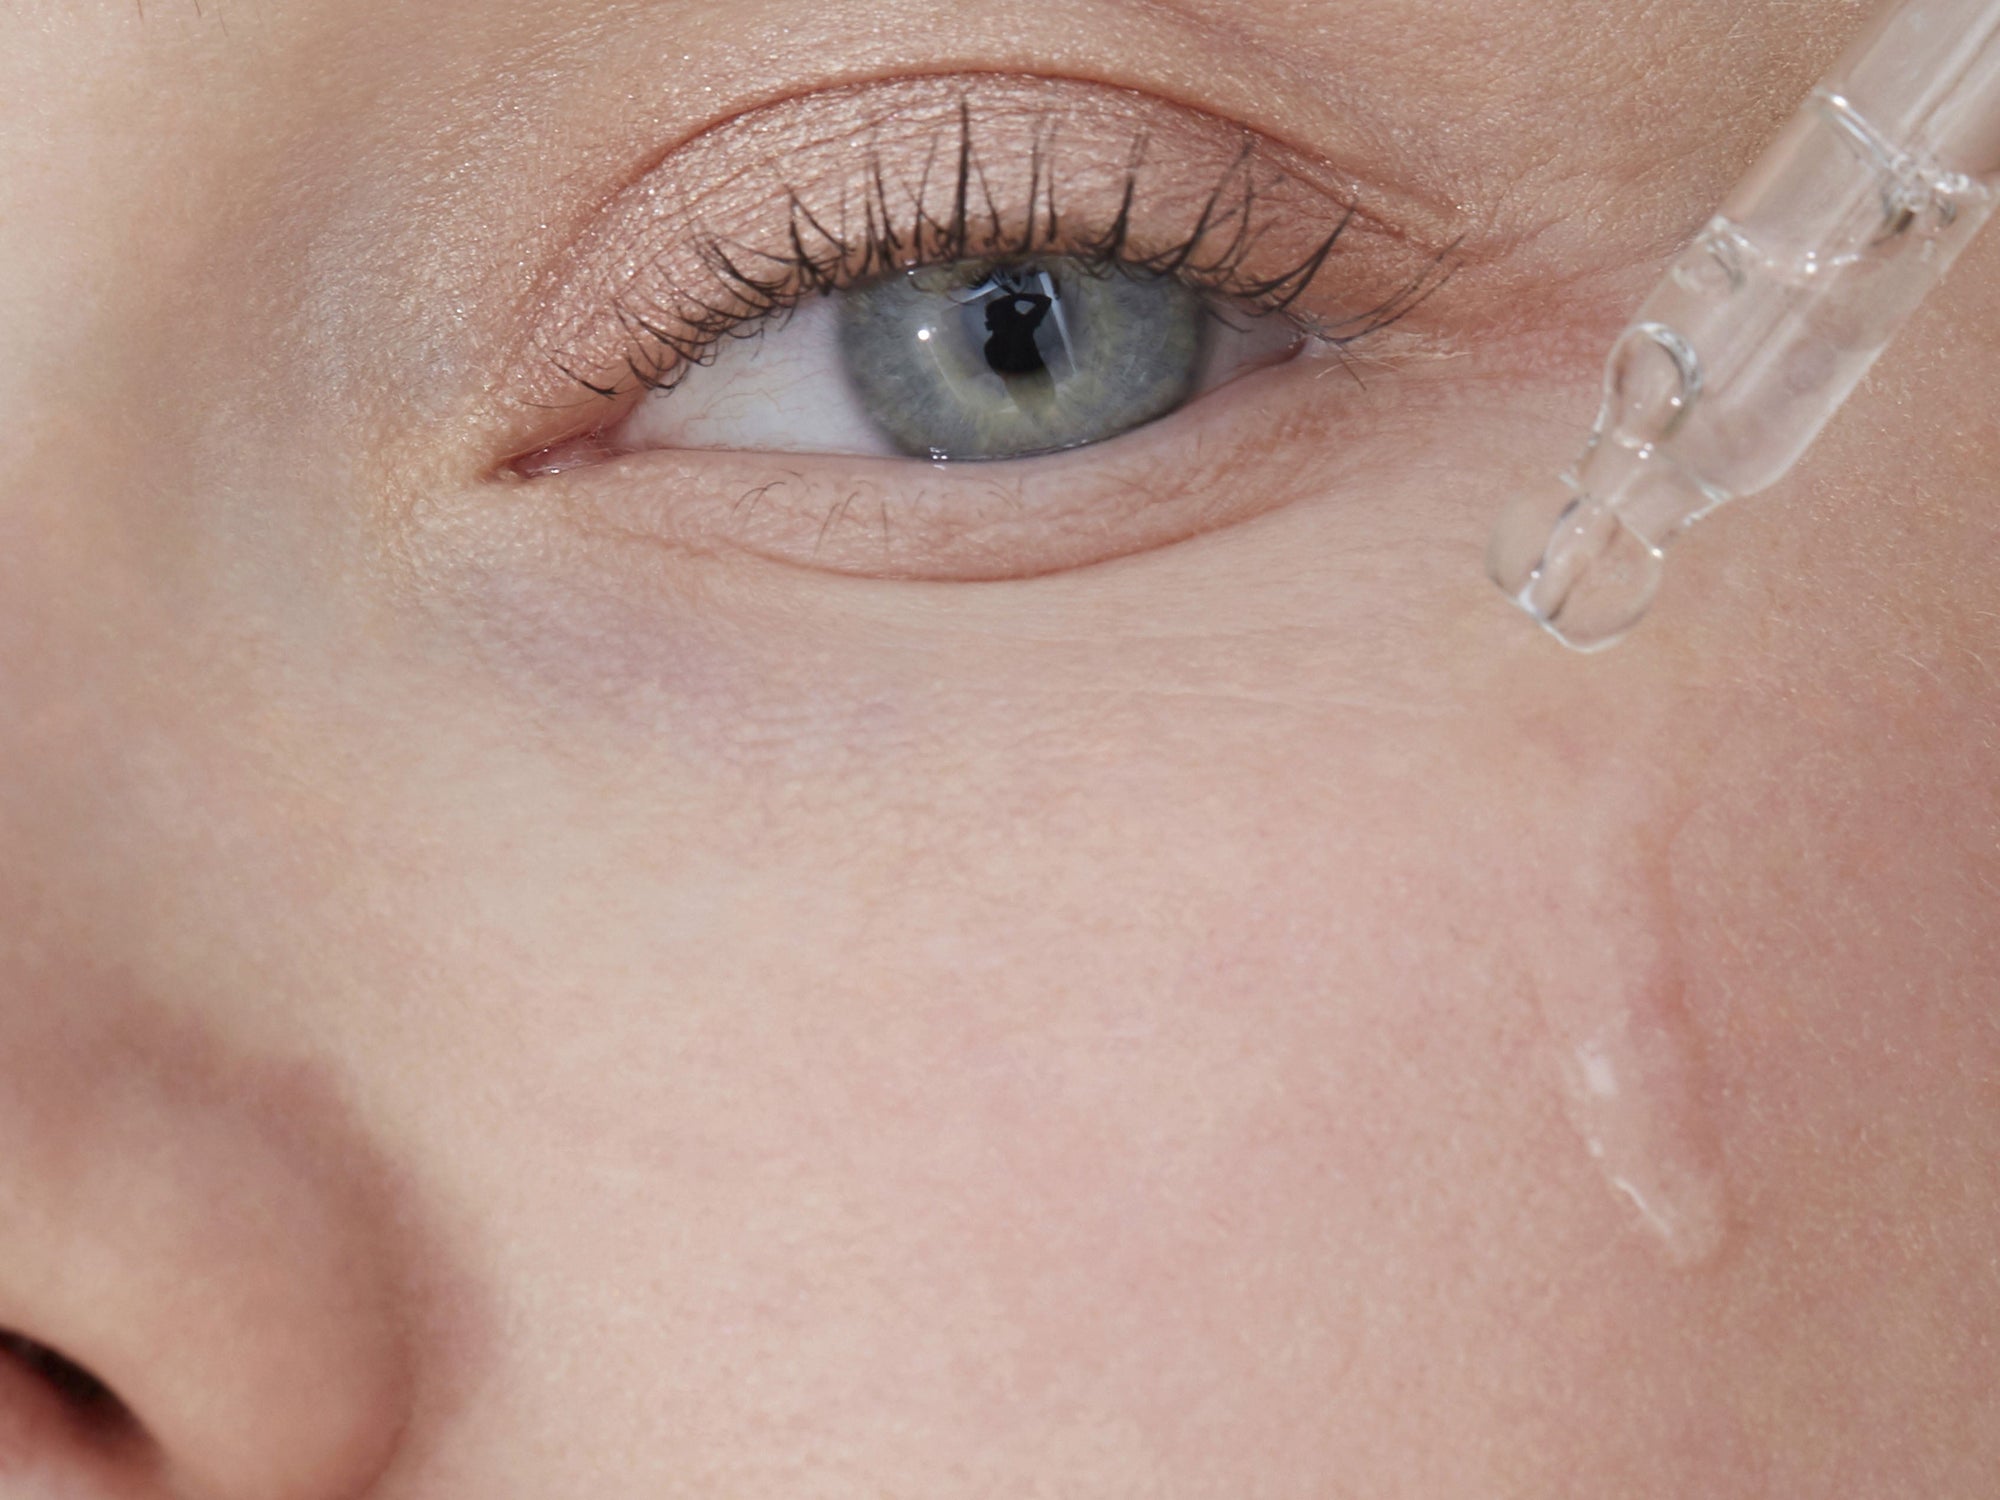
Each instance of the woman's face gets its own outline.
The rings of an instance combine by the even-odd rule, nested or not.
[[[881,0],[24,0],[0,37],[0,1326],[61,1354],[0,1364],[0,1493],[79,1500],[832,1500],[1983,1496],[2000,1461],[2000,1176],[1999,433],[2000,239],[1977,246],[1790,483],[1696,528],[1646,628],[1612,654],[1566,656],[1483,581],[1484,535],[1507,494],[1565,463],[1589,419],[1608,337],[1859,24],[1838,0],[1626,6],[1571,0]],[[1150,284],[1077,258],[1150,260],[1258,348],[1160,421],[1055,455],[973,464],[845,452],[837,319],[872,247],[876,273],[922,260],[1070,274],[1077,297]],[[783,349],[798,362],[762,409],[742,359]],[[741,344],[753,285],[799,313]]]

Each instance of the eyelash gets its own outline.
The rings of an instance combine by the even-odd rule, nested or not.
[[[787,189],[785,229],[775,252],[711,233],[698,247],[696,258],[714,284],[709,289],[673,288],[641,298],[628,291],[611,310],[628,337],[623,362],[630,383],[603,384],[558,361],[562,375],[594,396],[612,400],[635,392],[669,392],[695,369],[713,362],[728,341],[768,333],[804,301],[917,268],[969,260],[1059,255],[1094,272],[1170,276],[1256,316],[1286,316],[1304,335],[1340,352],[1405,318],[1449,279],[1452,245],[1376,306],[1331,323],[1301,317],[1294,306],[1325,268],[1359,211],[1351,202],[1307,254],[1274,275],[1252,276],[1245,269],[1261,234],[1255,215],[1260,192],[1253,149],[1247,144],[1223,173],[1180,240],[1150,253],[1136,253],[1130,243],[1148,138],[1139,134],[1129,153],[1119,205],[1102,234],[1072,234],[1058,205],[1052,131],[1038,132],[1031,150],[1023,229],[1010,235],[974,142],[971,106],[960,100],[948,213],[938,217],[928,209],[939,151],[931,150],[903,217],[892,209],[888,177],[879,151],[869,150],[858,215],[844,193],[833,213],[815,213],[797,190]]]

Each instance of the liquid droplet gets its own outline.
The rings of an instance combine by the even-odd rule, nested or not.
[[[1691,1269],[1717,1256],[1731,1227],[1726,1185],[1701,1053],[1685,1009],[1671,898],[1647,859],[1616,837],[1620,824],[1606,817],[1601,834],[1569,844],[1571,882],[1550,892],[1532,951],[1535,995],[1549,1041],[1563,1106],[1585,1152],[1607,1186],[1672,1265]]]
[[[1585,1035],[1574,1035],[1582,1016],[1567,1017],[1569,1035],[1561,1036],[1566,1106],[1586,1148],[1614,1192],[1628,1203],[1672,1264],[1691,1268],[1715,1257],[1727,1234],[1727,1205],[1718,1152],[1703,1109],[1701,1082],[1691,1045],[1673,1014],[1649,1014],[1645,1005],[1610,1005]]]

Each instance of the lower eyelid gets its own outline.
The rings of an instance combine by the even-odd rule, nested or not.
[[[530,481],[590,534],[696,555],[739,553],[812,570],[879,578],[991,581],[1039,576],[1138,554],[1251,518],[1322,489],[1328,402],[1318,361],[1301,361],[1254,373],[1192,404],[1176,417],[1093,447],[999,464],[930,465],[905,459],[679,450],[640,453]]]

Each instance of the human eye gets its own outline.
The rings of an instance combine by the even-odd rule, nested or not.
[[[1238,485],[1220,507],[1210,486],[1241,439],[1266,449],[1311,408],[1302,386],[1355,371],[1384,342],[1421,343],[1416,313],[1449,272],[1448,244],[1404,234],[1361,206],[1359,189],[1237,126],[1123,90],[1043,79],[917,79],[837,90],[740,116],[691,140],[606,212],[548,300],[566,313],[540,335],[537,406],[564,427],[511,458],[506,477],[538,483],[560,478],[628,520],[842,572],[974,578],[1034,575],[1139,551],[1224,524],[1276,492]],[[1229,411],[1213,400],[1291,374],[1283,402],[1267,387]]]
[[[601,440],[608,450],[707,449],[922,458],[937,462],[1015,460],[1089,446],[1155,421],[1245,372],[1297,354],[1306,336],[1294,319],[1206,293],[1174,273],[1127,264],[1113,257],[1015,254],[1001,257],[951,260],[824,292],[726,336],[640,404]]]

